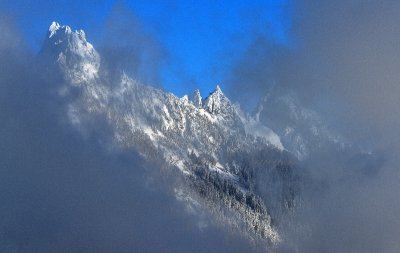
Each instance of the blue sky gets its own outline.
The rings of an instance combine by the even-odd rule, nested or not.
[[[224,77],[229,69],[231,63],[243,53],[255,35],[260,34],[267,37],[277,44],[288,45],[290,41],[287,35],[290,28],[289,4],[288,0],[220,1],[215,1],[149,0],[127,1],[104,0],[90,1],[62,0],[58,1],[28,0],[4,1],[0,2],[0,10],[15,17],[18,25],[26,36],[29,44],[33,50],[38,51],[42,42],[45,33],[51,21],[56,20],[63,24],[68,24],[74,29],[84,29],[90,41],[96,46],[97,36],[116,4],[125,6],[128,11],[132,11],[139,19],[144,31],[150,33],[164,47],[168,54],[168,60],[162,68],[162,84],[165,89],[173,92],[180,96],[191,93],[194,88],[199,87],[204,95],[209,92],[218,84],[225,88]]]

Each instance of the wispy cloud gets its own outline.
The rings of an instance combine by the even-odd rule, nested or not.
[[[198,227],[196,218],[185,212],[183,207],[170,192],[171,183],[149,167],[133,150],[118,152],[105,148],[101,142],[101,138],[96,132],[84,140],[74,129],[63,123],[62,116],[65,112],[61,101],[56,98],[54,91],[58,77],[48,73],[38,57],[30,53],[28,49],[16,45],[23,45],[24,39],[19,34],[10,20],[0,16],[0,31],[5,32],[0,47],[0,215],[0,252],[7,252],[158,252],[243,252],[248,246],[246,242],[227,236],[221,230],[211,226],[202,231]],[[99,130],[108,128],[98,123]]]

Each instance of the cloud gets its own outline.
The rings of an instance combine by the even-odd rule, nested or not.
[[[292,27],[288,36],[291,40],[288,46],[278,45],[262,34],[252,34],[252,43],[238,61],[234,62],[231,74],[226,78],[232,87],[230,93],[241,102],[251,99],[255,100],[273,84],[293,89],[300,95],[304,103],[332,117],[327,119],[334,123],[340,117],[340,124],[336,125],[357,141],[361,141],[367,138],[382,143],[393,142],[393,136],[383,136],[382,132],[392,133],[398,127],[399,87],[397,83],[399,79],[396,68],[399,64],[398,59],[398,18],[395,11],[400,5],[393,1],[382,2],[353,0],[340,3],[301,1],[294,5]],[[245,97],[242,101],[243,93]]]
[[[0,131],[0,252],[7,252],[204,252],[242,252],[250,247],[247,243],[212,226],[201,231],[197,228],[197,218],[185,212],[183,207],[170,192],[172,182],[158,174],[158,170],[145,162],[132,150],[116,152],[105,148],[96,133],[85,139],[61,120],[60,115],[65,115],[63,104],[56,96],[54,90],[57,85],[56,80],[62,80],[44,71],[40,58],[30,53],[28,49],[9,45],[24,41],[10,20],[0,16],[0,31],[8,33],[3,38],[7,39],[7,44],[3,39],[0,49]],[[97,126],[106,129],[108,126]]]
[[[400,248],[398,241],[400,204],[397,196],[400,189],[398,164],[399,136],[399,91],[397,67],[399,63],[399,18],[396,12],[400,7],[396,1],[371,1],[351,0],[346,2],[318,1],[305,1],[294,3],[293,22],[289,37],[292,41],[287,45],[278,45],[264,33],[254,32],[250,34],[252,43],[233,65],[232,72],[226,79],[231,86],[229,92],[235,99],[252,108],[261,94],[274,84],[296,91],[305,105],[322,113],[330,124],[354,142],[371,147],[375,156],[315,157],[303,166],[310,177],[305,183],[302,196],[305,204],[294,214],[293,223],[284,230],[285,241],[277,251],[286,252],[398,252]],[[64,109],[51,92],[56,77],[42,75],[41,67],[34,55],[25,46],[24,40],[9,17],[2,14],[0,18],[0,94],[0,199],[0,230],[1,252],[87,251],[214,252],[247,252],[249,245],[213,227],[203,232],[198,230],[195,221],[168,192],[170,181],[155,187],[162,181],[154,170],[133,152],[117,153],[105,151],[96,133],[84,140],[73,130],[58,120]],[[122,6],[117,6],[106,24],[101,49],[111,73],[124,69],[146,82],[159,83],[159,72],[166,57],[161,44],[143,31],[140,22]],[[149,186],[145,182],[150,178],[156,180],[156,184]]]
[[[161,73],[164,66],[168,58],[168,55],[164,47],[150,32],[146,31],[144,26],[139,18],[127,7],[122,3],[117,3],[113,8],[111,12],[108,16],[105,21],[104,27],[99,31],[100,35],[99,43],[96,47],[104,59],[103,63],[111,74],[119,74],[122,70],[139,80],[147,84],[160,87],[162,86]]]
[[[400,191],[398,164],[400,141],[397,132],[400,126],[399,115],[400,92],[398,68],[399,60],[400,19],[396,12],[400,8],[400,4],[395,1],[366,1],[356,0],[336,2],[326,1],[306,1],[295,2],[292,29],[289,35],[291,41],[288,46],[278,45],[262,34],[255,34],[252,38],[252,43],[238,61],[234,62],[231,74],[226,77],[231,85],[229,92],[239,101],[248,106],[248,110],[253,109],[258,99],[273,85],[296,91],[305,106],[317,110],[323,117],[330,127],[342,133],[355,144],[374,150],[374,155],[353,156],[349,153],[342,157],[334,155],[323,157],[314,157],[305,165],[310,177],[304,188],[304,199],[306,204],[294,217],[299,226],[289,226],[285,232],[289,239],[282,246],[282,252],[387,252],[398,252],[400,247],[395,235],[399,234],[400,226],[396,215],[400,210],[400,203],[395,194]]]

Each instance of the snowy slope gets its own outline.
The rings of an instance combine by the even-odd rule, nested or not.
[[[122,149],[132,149],[138,152],[150,162],[173,173],[178,173],[186,184],[176,185],[177,199],[192,201],[188,205],[193,205],[212,214],[219,223],[230,226],[249,238],[265,240],[268,244],[275,244],[281,240],[277,226],[272,224],[270,208],[278,204],[267,203],[266,199],[258,195],[260,181],[256,178],[258,174],[263,175],[280,175],[291,183],[293,179],[287,171],[293,169],[289,163],[285,164],[289,156],[279,138],[272,130],[255,119],[245,116],[243,112],[226,97],[219,86],[203,100],[198,89],[190,100],[187,95],[180,98],[170,93],[140,83],[122,72],[117,79],[100,73],[102,57],[87,40],[83,30],[74,31],[69,27],[52,22],[42,52],[63,76],[65,82],[58,87],[59,95],[67,101],[65,105],[69,122],[84,134],[99,130],[106,123],[108,129],[104,133],[104,140],[110,141],[110,145]],[[292,202],[294,197],[281,194],[280,201]]]

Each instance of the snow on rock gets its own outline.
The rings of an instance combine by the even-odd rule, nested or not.
[[[192,97],[192,101],[194,105],[198,108],[202,108],[202,98],[199,90],[197,89],[196,89]]]
[[[264,152],[275,155],[268,164],[284,154],[284,148],[278,136],[270,129],[255,119],[243,117],[243,112],[225,96],[219,86],[203,101],[198,89],[190,101],[187,95],[180,98],[172,94],[153,87],[142,84],[124,73],[110,85],[110,81],[99,72],[101,62],[99,54],[87,40],[84,31],[72,31],[69,27],[53,22],[49,28],[49,35],[45,43],[43,51],[61,71],[65,78],[68,87],[64,88],[62,94],[68,94],[68,90],[74,88],[77,95],[67,106],[71,124],[84,132],[97,131],[99,119],[102,124],[106,123],[108,127],[104,137],[119,148],[132,148],[149,161],[175,170],[182,176],[195,193],[203,198],[201,203],[209,208],[221,222],[229,222],[234,228],[246,223],[244,233],[250,236],[276,242],[279,237],[276,230],[271,224],[271,218],[266,206],[250,187],[249,180],[254,180],[248,173],[246,165],[243,161],[251,162],[252,156],[255,152]],[[226,209],[230,210],[235,218],[220,212]]]
[[[100,56],[91,44],[86,39],[86,33],[82,30],[77,30],[73,31],[69,26],[61,25],[54,21],[49,27],[47,39],[44,44],[43,53],[54,61],[58,62],[60,67],[63,71],[67,80],[76,85],[90,82],[94,79],[98,77],[98,75],[100,64]]]
[[[220,88],[218,84],[215,90],[205,99],[203,107],[204,109],[213,114],[218,114],[225,111],[226,108],[230,107],[230,103],[229,99],[225,97]]]
[[[54,21],[53,21],[49,28],[49,36],[47,37],[51,38],[56,32],[61,27],[60,24]]]
[[[278,149],[283,150],[285,149],[282,143],[281,142],[280,137],[273,131],[269,128],[261,124],[256,120],[251,118],[252,119],[247,120],[245,124],[244,124],[246,132],[247,133],[262,138],[264,138]]]

